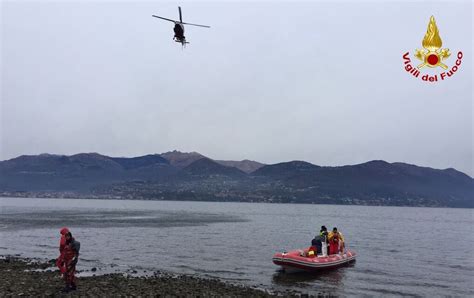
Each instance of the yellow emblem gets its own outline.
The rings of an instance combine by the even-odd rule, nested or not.
[[[439,34],[439,31],[433,16],[431,16],[428,26],[427,31],[423,39],[422,43],[424,50],[415,49],[415,57],[424,62],[416,67],[419,69],[425,66],[433,68],[439,66],[446,70],[448,66],[441,62],[450,56],[449,48],[441,49],[442,45],[442,41]]]

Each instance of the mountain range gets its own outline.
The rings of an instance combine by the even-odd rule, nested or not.
[[[44,154],[29,156],[25,155],[5,161],[0,161],[0,195],[5,196],[90,197],[136,199],[226,201],[338,204],[409,206],[460,207],[474,208],[474,179],[463,173],[451,168],[442,170],[402,163],[393,163],[377,160],[360,164],[335,167],[322,167],[303,161],[293,161],[267,165],[251,160],[233,161],[215,160],[196,152],[185,153],[176,151],[130,158],[122,157],[111,157],[94,153],[82,153],[69,156],[63,155]]]

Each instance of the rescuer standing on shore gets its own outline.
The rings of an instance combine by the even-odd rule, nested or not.
[[[80,243],[73,238],[71,232],[67,228],[63,228],[60,233],[61,233],[60,248],[60,255],[56,263],[62,275],[65,282],[65,287],[62,292],[68,292],[72,290],[76,290],[76,279],[75,275],[76,265],[78,261],[80,247]]]

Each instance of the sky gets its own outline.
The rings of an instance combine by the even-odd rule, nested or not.
[[[362,163],[371,160],[408,163],[442,169],[452,167],[473,176],[473,70],[472,49],[473,1],[316,1],[310,2],[248,1],[203,2],[197,1],[1,1],[1,40],[0,161],[25,154],[96,152],[111,156],[137,156],[174,150],[195,151],[215,159],[228,160],[250,159],[269,164],[293,160],[304,160],[321,166],[335,166]],[[444,72],[441,68],[423,68],[417,79],[405,70],[403,56],[407,51],[414,67],[422,63],[414,57],[415,48],[420,50],[431,14],[435,17],[444,48],[450,48],[451,56],[443,62],[450,68],[455,65],[457,53],[463,51],[461,63],[452,77],[434,82],[426,82],[419,77]],[[170,18],[178,18],[177,5],[182,6],[184,22],[211,25],[210,29],[187,26],[184,33],[190,43],[185,49],[173,41],[173,24],[150,16],[154,14]]]

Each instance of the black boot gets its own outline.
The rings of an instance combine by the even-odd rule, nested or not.
[[[70,287],[71,292],[72,291],[77,289],[76,284],[74,283],[72,283]]]
[[[63,293],[67,293],[71,291],[71,288],[67,285],[66,284],[65,288],[64,288],[60,291]]]

